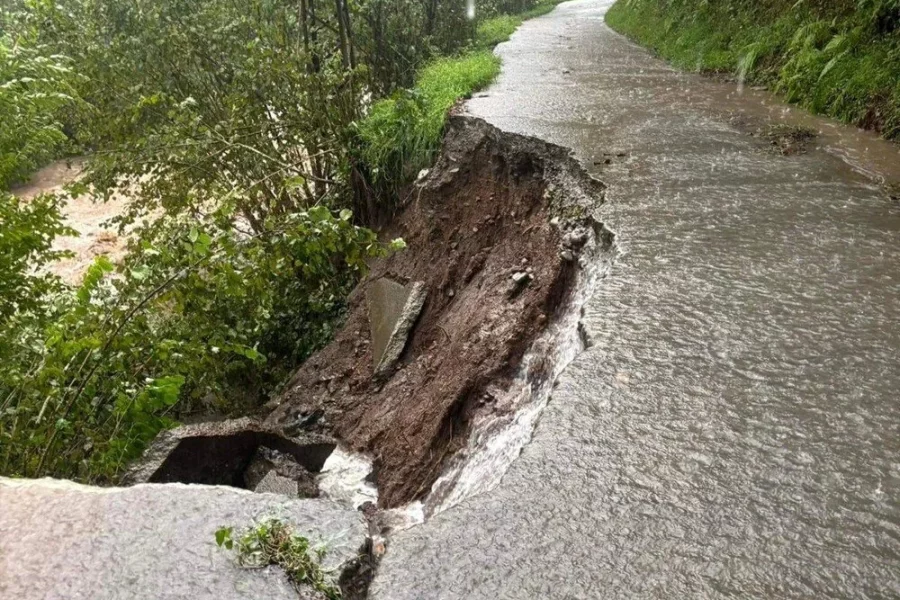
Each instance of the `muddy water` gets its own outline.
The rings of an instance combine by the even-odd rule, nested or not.
[[[592,344],[564,371],[529,443],[498,486],[395,536],[374,584],[373,597],[383,599],[580,598],[900,598],[900,310],[900,207],[880,192],[880,178],[898,178],[899,149],[866,134],[788,109],[764,93],[678,73],[608,29],[602,19],[609,0],[578,0],[526,25],[500,50],[505,72],[486,96],[470,101],[469,111],[501,127],[569,146],[590,170],[610,186],[603,216],[616,235],[620,256],[586,305],[583,326]],[[808,125],[822,132],[818,146],[799,156],[782,157],[734,125],[733,113]]]
[[[108,220],[125,212],[127,198],[118,194],[107,202],[99,202],[89,193],[70,199],[62,209],[65,224],[77,232],[78,236],[61,236],[54,240],[53,249],[70,252],[71,256],[58,261],[47,269],[71,285],[79,285],[85,273],[97,256],[104,255],[115,261],[124,256],[127,239],[118,235],[113,227],[107,225]],[[65,186],[77,180],[84,167],[85,159],[78,158],[53,162],[34,173],[29,182],[11,190],[14,194],[26,200],[42,194],[63,194]]]

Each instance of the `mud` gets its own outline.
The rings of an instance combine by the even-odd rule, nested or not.
[[[777,122],[770,120],[755,118],[744,114],[732,116],[729,120],[729,124],[739,130],[761,141],[761,147],[771,152],[784,156],[790,156],[804,154],[814,147],[818,132],[808,127]]]
[[[585,207],[602,202],[603,185],[588,177],[565,149],[531,138],[504,133],[476,118],[455,116],[450,119],[442,153],[435,167],[416,185],[391,227],[383,232],[385,239],[403,237],[408,249],[375,263],[368,278],[351,294],[348,322],[332,343],[297,370],[283,395],[271,404],[267,425],[277,426],[294,435],[301,431],[326,432],[374,458],[374,474],[381,508],[395,507],[425,496],[451,456],[466,445],[472,421],[490,414],[502,415],[513,409],[503,399],[531,343],[555,321],[571,296],[584,242],[600,228],[587,217]],[[366,299],[368,285],[385,276],[401,283],[424,282],[426,302],[395,368],[383,377],[373,377],[373,353]]]

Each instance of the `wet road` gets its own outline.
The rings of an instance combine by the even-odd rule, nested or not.
[[[586,307],[584,325],[594,345],[567,368],[527,447],[499,486],[396,536],[373,584],[376,599],[775,598],[900,598],[900,215],[900,207],[886,198],[868,176],[900,168],[899,150],[870,136],[783,108],[763,94],[678,73],[608,29],[601,19],[609,0],[578,0],[526,25],[503,47],[504,74],[487,96],[470,101],[469,111],[505,129],[537,136],[569,147],[610,190],[599,215],[617,235],[621,255]],[[822,130],[821,147],[799,156],[782,157],[728,123],[731,111],[803,121]]]

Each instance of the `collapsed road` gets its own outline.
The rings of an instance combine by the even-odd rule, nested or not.
[[[0,596],[39,598],[179,598],[319,598],[310,589],[292,589],[278,568],[244,571],[214,542],[217,528],[277,516],[326,550],[323,566],[348,599],[785,597],[888,598],[900,596],[900,410],[893,394],[897,383],[900,206],[883,190],[900,180],[900,149],[873,136],[792,110],[759,91],[675,71],[604,26],[609,0],[577,0],[525,25],[500,51],[505,61],[500,81],[451,117],[439,162],[413,185],[388,235],[405,237],[409,250],[378,261],[350,299],[349,321],[331,344],[306,363],[259,418],[189,425],[162,434],[124,481],[134,487],[103,490],[64,482],[0,480]]]
[[[677,72],[611,30],[602,21],[609,0],[577,0],[525,25],[500,49],[505,68],[497,84],[468,103],[468,111],[505,130],[531,135],[572,148],[580,161],[608,186],[600,217],[615,233],[620,256],[586,305],[582,326],[592,345],[564,371],[531,440],[497,487],[467,500],[420,525],[394,535],[370,594],[380,600],[539,598],[900,598],[900,421],[898,351],[900,347],[900,207],[883,192],[878,177],[899,178],[899,148],[872,135],[793,111],[762,92]],[[746,123],[770,120],[813,128],[819,135],[805,152],[783,155]]]

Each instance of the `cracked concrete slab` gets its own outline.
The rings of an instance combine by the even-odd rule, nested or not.
[[[297,532],[326,547],[323,567],[337,578],[342,567],[355,560],[368,535],[361,514],[322,500],[290,500],[272,494],[258,494],[233,488],[177,484],[146,484],[128,488],[96,488],[53,479],[21,480],[0,479],[0,597],[27,600],[132,600],[136,599],[169,600],[246,600],[262,598],[269,600],[296,600],[297,593],[279,568],[245,570],[234,563],[234,554],[216,546],[215,531],[224,526],[234,526],[237,531],[258,519],[277,518],[293,524]]]

